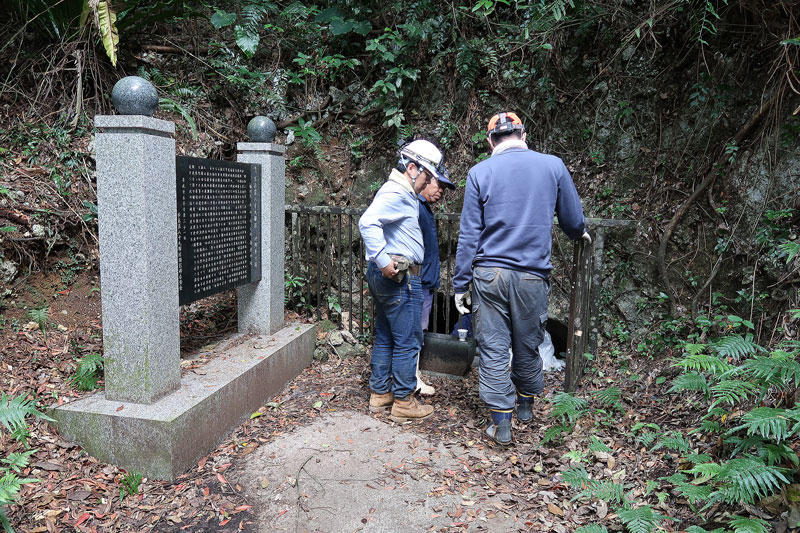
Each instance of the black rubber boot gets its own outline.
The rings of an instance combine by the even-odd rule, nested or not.
[[[492,421],[486,430],[487,435],[493,439],[497,443],[503,446],[511,445],[512,441],[511,426],[512,412],[491,411]]]
[[[517,418],[519,422],[530,422],[533,418],[532,407],[533,399],[535,399],[531,396],[525,396],[517,393],[517,405],[516,410],[517,414]]]

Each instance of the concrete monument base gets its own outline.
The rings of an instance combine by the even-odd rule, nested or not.
[[[230,430],[280,391],[283,386],[312,362],[315,339],[315,326],[311,324],[290,324],[271,335],[241,337],[243,341],[204,365],[200,373],[192,372],[182,378],[179,389],[151,404],[143,404],[109,400],[101,393],[50,411],[62,435],[83,447],[89,454],[101,460],[155,479],[172,480],[192,467],[198,459],[213,450]]]

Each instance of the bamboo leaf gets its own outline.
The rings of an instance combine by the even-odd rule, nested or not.
[[[108,56],[113,66],[116,66],[119,37],[116,22],[117,17],[111,6],[110,2],[106,1],[100,1],[97,6],[99,28],[102,38],[103,45]]]
[[[86,24],[91,13],[91,8],[89,0],[84,0],[79,20],[79,28],[83,28]]]

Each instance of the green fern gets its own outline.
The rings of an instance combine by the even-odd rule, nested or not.
[[[706,398],[709,396],[710,389],[709,385],[705,376],[696,371],[692,371],[680,375],[673,380],[672,385],[668,392],[698,391],[703,393]]]
[[[716,463],[710,462],[696,464],[693,468],[687,470],[687,473],[694,474],[700,474],[694,479],[701,478],[711,478],[718,475],[718,474],[722,468],[722,466]]]
[[[707,501],[713,491],[713,487],[709,485],[697,485],[690,483],[680,483],[675,485],[677,493],[683,496],[689,503],[693,505],[699,502],[703,502]]]
[[[705,463],[711,461],[711,457],[709,454],[701,453],[692,453],[694,454],[689,454],[685,456],[686,460],[694,464],[700,464]]]
[[[97,353],[91,353],[82,358],[78,361],[78,365],[74,374],[68,379],[78,390],[89,391],[99,388],[98,381],[102,376],[104,365],[103,357]]]
[[[590,525],[578,527],[575,531],[575,533],[609,533],[606,527],[595,524]]]
[[[776,444],[766,443],[764,447],[763,453],[758,453],[759,457],[766,460],[767,464],[771,466],[787,462],[794,463],[795,467],[800,466],[800,459],[795,451],[785,444]]]
[[[733,528],[733,533],[767,533],[770,529],[771,524],[759,518],[743,518],[737,517],[729,522],[729,526]]]
[[[486,74],[487,78],[493,79],[497,77],[499,69],[499,62],[497,52],[497,48],[482,42],[482,44],[479,62],[480,66],[486,69]]]
[[[621,521],[631,533],[650,533],[660,526],[660,523],[670,518],[655,511],[648,505],[644,505],[635,509],[618,509],[617,513]]]
[[[572,461],[580,463],[586,460],[586,454],[579,450],[571,450],[562,455],[562,457],[569,459]]]
[[[475,85],[475,82],[478,76],[479,67],[479,63],[475,53],[470,43],[466,42],[462,42],[458,47],[458,51],[456,55],[456,70],[461,79],[461,84],[464,89],[468,89]]]
[[[8,454],[8,456],[1,460],[4,463],[9,466],[1,468],[9,469],[18,473],[29,464],[29,457],[39,449],[33,449],[23,452],[13,452]]]
[[[742,455],[747,452],[753,452],[758,456],[764,458],[767,453],[765,447],[765,440],[759,436],[752,436],[742,437],[735,435],[730,435],[723,439],[723,442],[731,448],[730,457],[735,457],[739,455]],[[774,463],[768,463],[769,464],[776,464]]]
[[[711,387],[712,395],[715,399],[711,406],[715,406],[721,403],[726,403],[733,406],[745,400],[758,391],[759,387],[752,382],[740,380],[725,380],[716,384]]]
[[[698,355],[706,352],[708,348],[708,344],[691,343],[685,342],[681,345],[689,355]]]
[[[581,490],[572,500],[583,498],[597,498],[605,501],[618,503],[624,501],[624,486],[609,480],[594,480],[590,478],[585,468],[581,466],[579,467],[574,467],[562,472],[562,479],[568,486]]]
[[[39,481],[38,479],[26,478],[21,478],[11,472],[6,472],[0,479],[0,507],[9,503],[11,503],[16,499],[22,484],[37,482]]]
[[[746,457],[737,459],[732,459],[722,464],[714,480],[721,483],[721,487],[713,494],[710,502],[716,499],[732,504],[742,503],[751,504],[768,495],[778,490],[785,484],[790,483],[784,474],[786,469],[768,465],[758,458],[752,457]]]
[[[609,480],[590,480],[587,485],[573,500],[584,498],[590,499],[595,498],[602,500],[608,503],[622,503],[624,500],[624,485]]]
[[[578,467],[574,467],[562,472],[562,478],[564,482],[571,487],[582,489],[586,487],[591,481],[586,469],[582,466]]]
[[[568,424],[563,424],[551,427],[545,430],[541,443],[544,444],[551,442],[561,441],[564,434],[569,433],[573,430],[573,426]]]
[[[671,432],[660,439],[656,445],[652,447],[652,450],[657,450],[661,448],[665,448],[683,453],[688,452],[691,447],[689,442],[678,432]]]
[[[596,437],[592,435],[591,438],[590,436],[591,441],[589,445],[589,451],[594,452],[603,452],[610,453],[614,450],[608,446]]]
[[[704,528],[694,525],[696,526],[691,526],[686,529],[686,533],[726,533],[726,530],[723,528],[717,528],[711,531],[705,530]]]
[[[786,264],[790,264],[796,255],[800,254],[800,242],[787,241],[778,245],[778,249],[787,255]]]
[[[686,481],[688,477],[680,472],[676,472],[670,476],[659,478],[675,485],[687,482]]]
[[[638,436],[636,440],[644,446],[649,448],[656,440],[660,434],[650,432],[646,432]]]
[[[800,363],[797,359],[797,351],[788,352],[781,350],[777,350],[768,357],[758,357],[745,361],[743,365],[743,370],[748,374],[754,378],[762,381],[771,386],[774,386],[780,389],[787,389],[792,382],[796,389],[800,384]]]
[[[174,82],[168,79],[159,69],[155,67],[148,69],[143,66],[140,66],[137,71],[137,75],[149,81],[154,85],[162,88],[170,85]]]
[[[800,434],[800,403],[792,409],[786,412],[791,420],[795,422],[790,431],[793,434]]]
[[[191,115],[191,110],[179,102],[170,98],[159,98],[159,107],[162,109],[178,113],[186,120],[191,132],[192,138],[197,141],[198,135],[197,127],[195,121]]]
[[[602,405],[612,407],[622,410],[624,410],[620,402],[621,394],[621,390],[617,387],[608,387],[608,388],[595,391],[592,394],[593,398],[598,401]]]
[[[560,392],[551,400],[553,404],[549,417],[559,417],[564,421],[568,420],[571,425],[581,417],[584,416],[588,404],[585,400],[576,397],[570,393]]]
[[[650,422],[637,422],[631,427],[631,431],[634,433],[642,429],[652,429],[656,431],[660,431],[661,427],[657,424]]]
[[[265,7],[259,3],[250,3],[242,7],[241,14],[242,25],[251,31],[255,31],[257,32],[266,13]]]
[[[49,307],[42,307],[44,308],[30,310],[28,314],[29,317],[32,321],[37,323],[41,332],[42,332],[45,343],[47,342],[47,335],[46,328],[49,317]]]
[[[54,421],[36,409],[34,401],[26,399],[24,394],[12,399],[3,392],[0,397],[0,422],[8,431],[13,433],[22,427],[26,427],[25,417],[30,416],[36,416],[48,421]]]
[[[234,35],[237,45],[248,58],[252,58],[258,47],[260,40],[259,32],[261,28],[261,23],[266,12],[265,7],[257,3],[251,3],[242,7],[240,15],[241,23],[234,26]]]
[[[690,434],[703,433],[714,434],[718,433],[722,430],[722,426],[719,421],[709,420],[703,420],[697,428],[694,429],[689,432]]]
[[[12,452],[1,461],[7,466],[0,467],[0,523],[5,531],[13,531],[4,511],[5,506],[14,503],[23,484],[37,482],[39,479],[27,478],[20,478],[17,474],[27,467],[31,455],[37,450],[31,450],[24,452]],[[23,395],[10,400],[3,392],[0,398],[0,422],[16,437],[27,433],[27,425],[24,418],[29,415],[38,416],[47,420],[52,421],[33,407],[33,400],[26,400]]]
[[[715,375],[719,375],[736,368],[726,361],[714,356],[701,353],[695,354],[686,354],[680,361],[673,364],[673,366],[679,367],[687,371],[701,371]]]
[[[763,349],[752,341],[752,334],[747,334],[746,339],[740,335],[731,335],[715,340],[711,345],[713,349],[720,357],[731,358],[737,361],[743,358],[754,354]]]
[[[759,407],[750,411],[742,416],[740,425],[728,431],[729,434],[746,428],[748,435],[758,435],[765,439],[772,439],[779,443],[785,439],[790,435],[789,428],[789,420],[786,409],[763,407]]]

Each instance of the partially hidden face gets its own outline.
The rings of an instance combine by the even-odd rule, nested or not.
[[[442,197],[443,189],[437,179],[433,178],[430,181],[422,192],[422,195],[426,198],[429,203],[435,203],[439,201]]]

